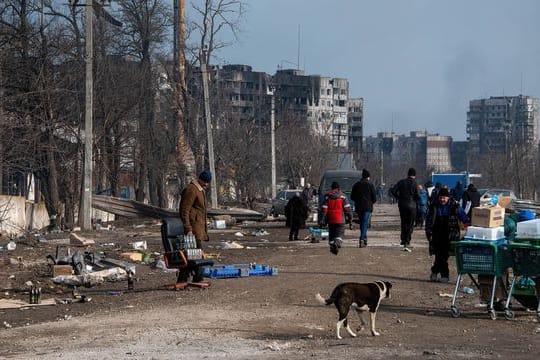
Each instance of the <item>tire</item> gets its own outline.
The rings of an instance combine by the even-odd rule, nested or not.
[[[452,306],[451,309],[451,316],[454,318],[459,318],[461,316],[461,312],[460,311],[456,306]]]
[[[509,309],[505,309],[504,313],[505,317],[507,320],[511,320],[514,319],[514,313],[513,311]]]

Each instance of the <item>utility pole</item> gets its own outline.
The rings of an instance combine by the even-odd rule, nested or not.
[[[213,140],[211,118],[210,106],[209,99],[208,78],[208,74],[206,60],[206,49],[203,49],[200,54],[200,59],[202,76],[204,99],[205,115],[206,121],[207,139],[209,162],[210,172],[212,173],[211,186],[211,204],[212,208],[217,208],[218,205],[217,200],[217,191],[216,180],[215,165],[213,145]]]
[[[86,32],[86,63],[85,116],[85,140],[84,163],[84,168],[83,191],[81,204],[82,206],[82,221],[80,221],[83,230],[88,231],[92,230],[91,220],[92,198],[92,136],[93,128],[92,130],[93,88],[93,9],[92,4],[93,0],[86,0],[85,18]]]
[[[275,87],[269,85],[268,89],[267,94],[271,96],[271,152],[271,188],[272,200],[276,197],[277,192],[276,183],[276,168],[275,145]]]
[[[384,158],[384,154],[382,146],[381,145],[380,148],[380,168],[380,183],[381,185],[384,184],[384,175],[383,177],[384,166],[383,162]],[[381,144],[382,145],[382,141]]]

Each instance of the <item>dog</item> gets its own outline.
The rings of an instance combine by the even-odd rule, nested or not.
[[[324,299],[320,294],[316,294],[316,299],[322,304],[327,305],[334,304],[338,310],[339,318],[336,326],[338,339],[342,339],[340,332],[341,326],[344,325],[346,330],[353,337],[357,336],[351,329],[347,321],[347,317],[351,307],[355,309],[362,325],[366,324],[363,315],[364,311],[369,311],[370,317],[371,332],[373,336],[378,336],[381,334],[375,330],[375,324],[376,314],[381,301],[385,298],[390,298],[390,290],[392,286],[391,282],[381,281],[377,281],[370,283],[358,283],[350,282],[337,285],[328,299]],[[361,326],[360,331],[364,328]]]

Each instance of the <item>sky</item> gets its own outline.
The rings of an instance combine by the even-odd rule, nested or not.
[[[540,0],[247,0],[247,11],[242,23],[238,41],[218,53],[215,61],[221,64],[245,64],[253,66],[253,70],[274,74],[279,67],[296,68],[297,62],[307,75],[317,75],[346,78],[349,82],[350,97],[364,97],[364,135],[369,136],[381,131],[393,131],[399,134],[407,134],[411,131],[422,130],[451,136],[456,140],[466,140],[466,115],[470,100],[495,96],[512,96],[522,94],[540,98]]]

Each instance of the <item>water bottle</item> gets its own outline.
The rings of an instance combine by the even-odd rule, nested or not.
[[[469,287],[463,287],[463,289],[462,289],[464,293],[471,295],[474,294],[474,289],[473,289]]]

